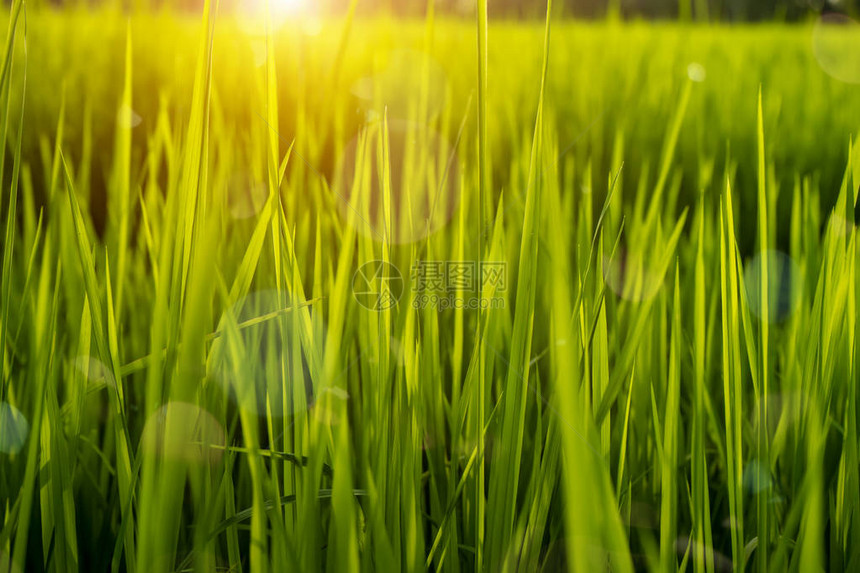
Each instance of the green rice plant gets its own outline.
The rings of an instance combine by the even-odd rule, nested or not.
[[[279,5],[263,2],[258,17],[206,2],[201,18],[170,12],[124,16],[110,8],[47,10],[12,2],[0,83],[3,272],[0,283],[0,571],[596,571],[855,570],[860,563],[857,419],[857,248],[855,217],[859,169],[857,91],[827,74],[808,45],[811,27],[572,22],[557,19],[549,2],[543,24],[490,20],[493,7],[482,0],[470,22],[444,17],[430,1],[423,21],[362,18],[354,1],[343,18],[279,20]]]

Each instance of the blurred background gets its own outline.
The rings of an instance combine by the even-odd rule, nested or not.
[[[860,8],[860,0],[555,0],[555,9],[561,14],[575,17],[598,18],[604,17],[677,19],[685,21],[802,21],[829,11],[856,14]],[[546,5],[546,0],[492,0],[489,4],[490,18],[531,18],[543,16]],[[427,8],[428,0],[359,0],[356,8],[359,13],[371,14],[386,13],[401,15],[423,15]],[[154,7],[167,7],[197,11],[203,4],[202,0],[119,0],[118,3],[137,8]],[[466,16],[473,15],[475,0],[436,0],[435,7],[437,13]],[[347,11],[350,0],[282,0],[293,4],[311,4],[323,12],[337,14]],[[75,5],[104,4],[100,0],[38,0],[34,4]],[[221,0],[221,10],[240,4],[242,0]]]

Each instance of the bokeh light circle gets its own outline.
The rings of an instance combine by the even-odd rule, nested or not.
[[[293,302],[287,293],[273,289],[252,292],[232,306],[221,318],[218,329],[222,334],[219,338],[218,356],[209,364],[209,376],[218,382],[238,408],[255,415],[281,417],[294,415],[306,410],[313,400],[307,361],[301,341],[301,332],[294,330],[292,312]],[[239,326],[252,324],[239,329],[242,350],[238,354],[230,350],[227,333],[228,312]],[[293,349],[295,343],[299,351],[294,356]],[[314,340],[314,345],[320,345],[321,341]],[[297,371],[300,379],[294,380]],[[322,336],[321,332],[311,336]]]
[[[378,119],[369,123],[346,147],[340,162],[339,173],[342,183],[338,192],[340,213],[344,220],[352,220],[359,232],[378,241],[386,240],[394,244],[407,244],[422,240],[447,225],[459,205],[461,167],[459,154],[451,142],[428,126],[406,121],[389,119],[388,126],[389,152],[385,152],[383,146],[383,121]],[[383,200],[385,195],[383,161],[387,157],[389,161],[390,220],[383,211]]]
[[[22,573],[20,567],[14,563],[11,562],[11,556],[4,551],[0,550],[0,573]]]
[[[268,197],[268,186],[258,178],[246,173],[236,173],[229,180],[227,184],[227,208],[232,218],[241,220],[255,217],[262,209]]]
[[[860,26],[857,22],[845,15],[834,13],[830,13],[822,16],[815,24],[812,37],[812,47],[814,56],[821,69],[833,78],[845,83],[854,84],[860,84]]]
[[[112,387],[116,386],[114,377],[110,369],[101,361],[91,356],[81,355],[75,358],[75,368],[84,378],[96,386],[101,385]]]
[[[7,402],[0,402],[0,452],[10,454],[17,454],[25,445],[30,428],[29,423],[22,412]]]
[[[688,65],[687,70],[687,75],[690,80],[694,82],[701,83],[705,81],[707,76],[706,70],[702,64],[695,62],[693,62]]]
[[[745,265],[744,274],[744,280],[749,308],[756,317],[762,318],[762,308],[760,290],[763,269],[767,269],[768,279],[768,321],[774,323],[783,321],[793,314],[801,302],[803,283],[800,269],[791,257],[781,251],[769,250],[762,253],[758,253]]]
[[[118,127],[129,130],[133,129],[142,123],[142,117],[133,109],[124,103],[118,110],[116,118]]]
[[[430,120],[444,109],[448,83],[447,74],[439,63],[431,56],[425,52],[405,49],[395,49],[387,57],[384,67],[377,72],[361,78],[353,84],[351,92],[359,101],[362,108],[368,111],[372,110],[381,115],[386,110],[390,119],[410,120],[420,111],[416,106],[416,102],[422,97],[426,108],[424,117]]]
[[[663,279],[654,267],[654,259],[633,253],[626,249],[619,249],[614,258],[604,257],[604,279],[610,290],[623,299],[633,302],[641,302],[653,299],[663,286]]]
[[[194,464],[203,463],[216,464],[221,460],[226,444],[226,434],[223,427],[214,416],[205,410],[193,404],[182,402],[169,402],[153,414],[146,422],[141,439],[142,450],[145,454],[169,460]]]

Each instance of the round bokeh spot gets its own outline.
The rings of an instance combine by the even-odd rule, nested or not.
[[[250,293],[225,312],[219,323],[218,330],[222,333],[217,342],[217,354],[209,366],[209,375],[220,384],[231,400],[242,410],[260,416],[286,417],[305,411],[313,401],[307,358],[301,342],[301,332],[293,330],[292,301],[287,293],[277,290],[263,290]],[[230,346],[226,330],[230,314],[240,327],[239,333],[240,347],[234,351]],[[314,344],[321,345],[322,340],[314,340]],[[297,381],[293,378],[296,372],[300,377]],[[294,344],[298,349],[294,356],[293,350]],[[315,331],[312,336],[323,336]]]
[[[813,54],[820,68],[833,78],[845,83],[854,84],[860,84],[860,25],[847,16],[835,13],[824,14],[817,22],[813,30],[812,43]]]
[[[631,302],[640,302],[650,300],[655,297],[662,287],[663,283],[662,277],[653,267],[653,263],[647,258],[639,254],[633,254],[626,250],[619,249],[614,258],[604,257],[604,279],[611,290],[620,297]]]
[[[267,60],[267,45],[265,39],[262,37],[255,37],[250,40],[250,46],[253,58],[254,66],[258,68],[264,66]]]
[[[182,402],[171,402],[163,406],[150,417],[145,424],[141,439],[141,443],[144,453],[153,456],[157,456],[167,460],[196,464],[203,463],[216,464],[222,459],[226,442],[226,435],[223,427],[212,414],[193,404]]]
[[[246,173],[237,173],[230,178],[227,185],[227,208],[232,218],[237,219],[248,219],[257,215],[263,208],[268,196],[268,187],[264,182]]]
[[[10,555],[4,551],[0,550],[0,573],[22,573],[20,568],[16,564],[11,562],[11,555]]]
[[[348,392],[338,387],[331,386],[320,389],[313,404],[313,414],[317,420],[324,424],[331,425],[336,425],[340,423],[342,412],[344,412],[343,406],[349,398]]]
[[[115,387],[116,385],[114,377],[110,369],[99,360],[93,357],[84,355],[81,355],[75,358],[75,368],[84,378],[96,386],[101,385],[111,387]]]
[[[118,127],[125,129],[133,129],[142,123],[142,117],[138,114],[130,107],[124,104],[118,110],[116,119]]]
[[[426,52],[406,49],[396,49],[389,53],[383,66],[378,72],[362,78],[353,84],[351,93],[361,101],[361,107],[367,110],[374,110],[380,114],[386,110],[390,119],[398,119],[405,120],[411,118],[415,101],[419,94],[426,94],[426,106],[427,118],[432,118],[444,109],[448,83],[447,74],[439,63]]]
[[[0,452],[11,454],[16,454],[22,449],[26,442],[30,427],[26,418],[17,408],[6,402],[0,402]]]
[[[701,64],[696,62],[693,62],[688,65],[687,70],[687,75],[690,80],[694,82],[701,83],[705,81],[707,76],[706,69]]]
[[[754,459],[749,463],[744,466],[743,479],[744,488],[749,495],[755,495],[770,489],[773,485],[773,481],[770,472],[766,466],[758,460]]]
[[[779,322],[789,317],[797,308],[801,299],[803,282],[800,270],[796,263],[785,253],[775,250],[769,250],[762,253],[758,253],[746,264],[744,272],[744,279],[749,307],[755,316],[762,319],[762,306],[760,293],[762,276],[762,270],[766,268],[768,277],[768,322]]]
[[[855,226],[854,221],[850,221],[838,212],[834,211],[830,216],[828,222],[828,226],[833,232],[839,236],[849,236]]]
[[[460,187],[461,165],[458,152],[452,143],[428,126],[402,120],[388,119],[388,153],[384,149],[384,122],[378,118],[366,124],[359,135],[347,144],[339,161],[339,211],[344,220],[353,222],[359,232],[380,242],[384,239],[393,244],[410,244],[426,238],[448,224],[459,204],[461,191]],[[384,212],[384,159],[388,162],[388,180],[390,215]]]

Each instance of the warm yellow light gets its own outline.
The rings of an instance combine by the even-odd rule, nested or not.
[[[314,0],[239,0],[237,15],[240,28],[248,35],[254,37],[265,36],[267,29],[278,30],[286,25],[297,25],[316,18],[316,8]]]
[[[270,0],[271,4],[271,9],[273,13],[292,14],[297,14],[307,12],[310,6],[309,0]]]

